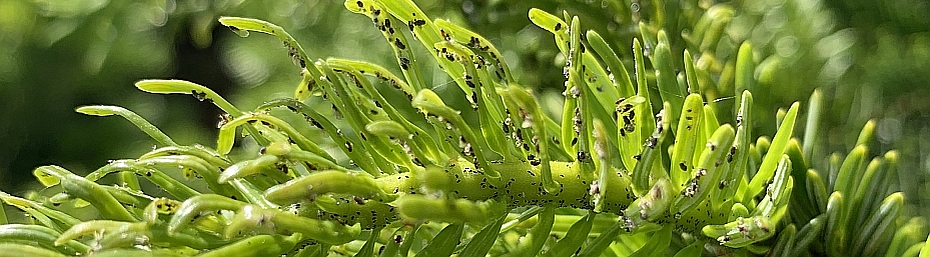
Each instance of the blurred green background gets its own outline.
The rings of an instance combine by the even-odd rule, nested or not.
[[[221,16],[242,16],[267,20],[286,28],[314,58],[336,57],[369,61],[388,67],[396,67],[388,46],[368,18],[345,11],[342,1],[260,1],[224,0],[208,1],[0,0],[0,190],[17,193],[38,186],[30,174],[34,167],[55,163],[83,175],[113,159],[134,158],[152,149],[154,142],[123,119],[85,116],[72,111],[78,106],[94,104],[120,105],[141,114],[180,143],[214,146],[219,110],[208,103],[177,95],[152,95],[136,90],[132,83],[145,78],[171,78],[188,80],[209,87],[243,109],[251,109],[265,100],[290,96],[300,77],[279,41],[272,37],[254,36],[242,39],[215,21]],[[689,49],[700,67],[723,71],[733,62],[738,45],[745,40],[754,44],[759,84],[753,89],[760,114],[767,118],[755,125],[759,134],[773,135],[776,110],[801,100],[803,108],[815,87],[823,90],[826,104],[814,156],[822,161],[829,153],[849,151],[865,121],[875,119],[878,125],[873,155],[892,149],[900,149],[899,186],[907,195],[913,214],[930,216],[930,12],[930,3],[918,0],[881,1],[801,0],[750,1],[609,1],[603,0],[525,1],[416,0],[426,14],[451,20],[484,35],[501,49],[519,83],[544,90],[559,91],[563,81],[560,66],[564,63],[549,34],[530,23],[526,15],[531,6],[557,14],[564,10],[581,17],[583,26],[605,35],[624,61],[630,61],[632,37],[639,37],[641,20],[654,29],[660,27],[667,29],[676,52]],[[702,17],[717,17],[723,29],[718,41],[694,42],[691,32]],[[714,93],[720,106],[733,106],[732,90]],[[449,79],[437,71],[430,82],[441,91]],[[732,79],[724,74],[718,80]]]

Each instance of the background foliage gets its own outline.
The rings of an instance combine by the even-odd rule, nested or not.
[[[135,110],[182,143],[212,142],[219,111],[185,98],[144,94],[130,85],[141,78],[166,77],[190,80],[209,87],[239,106],[255,107],[264,99],[288,96],[300,78],[287,69],[290,60],[280,57],[281,43],[268,37],[239,38],[215,21],[220,16],[258,17],[285,27],[314,56],[335,56],[384,64],[395,62],[368,19],[345,11],[340,1],[145,1],[133,2],[93,0],[74,1],[11,0],[0,2],[0,143],[0,190],[17,193],[28,188],[33,167],[54,163],[83,174],[115,158],[133,158],[151,149],[139,146],[151,139],[119,119],[97,119],[72,112],[77,105],[103,103],[118,105]],[[922,1],[732,1],[734,11],[724,31],[731,42],[751,41],[756,48],[758,86],[755,97],[761,117],[774,117],[777,108],[808,97],[815,88],[822,88],[826,101],[820,149],[815,149],[816,157],[851,148],[858,130],[870,117],[879,121],[873,155],[893,148],[901,151],[899,186],[906,195],[912,214],[930,215],[930,143],[930,75],[930,4]],[[587,27],[601,32],[626,61],[631,57],[629,42],[639,31],[636,21],[656,19],[654,1],[632,4],[609,1],[415,1],[428,14],[466,25],[495,43],[514,68],[516,81],[544,89],[562,90],[561,57],[548,33],[530,24],[525,13],[533,6],[556,14],[563,9],[580,16]],[[711,1],[686,1],[670,3],[686,20],[665,25],[680,28],[684,37],[672,37],[674,52],[682,50],[689,31]],[[732,59],[737,43],[708,45],[720,60]],[[438,71],[431,81],[440,93],[449,81]],[[774,124],[756,124],[759,134],[774,135]],[[720,104],[735,104],[733,99],[721,95]],[[731,66],[708,59],[707,65]]]

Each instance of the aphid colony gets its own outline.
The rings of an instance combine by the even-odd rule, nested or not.
[[[133,244],[181,244],[196,249],[209,249],[205,237],[217,244],[236,242],[275,242],[295,247],[315,247],[297,243],[311,239],[321,244],[340,245],[357,239],[361,229],[372,230],[430,221],[472,224],[496,220],[517,208],[547,207],[541,211],[551,213],[556,206],[592,211],[583,219],[593,220],[595,213],[609,213],[626,232],[634,232],[650,223],[671,224],[675,231],[707,236],[727,245],[753,243],[769,238],[786,205],[791,183],[788,176],[790,162],[776,149],[765,156],[758,174],[743,193],[749,197],[735,197],[750,151],[744,118],[748,120],[751,95],[744,92],[736,127],[718,124],[699,94],[691,94],[684,100],[663,98],[659,110],[654,113],[646,79],[643,47],[634,39],[636,86],[604,39],[591,30],[583,34],[577,17],[558,17],[533,8],[529,19],[554,35],[559,49],[566,57],[564,103],[561,117],[547,117],[531,91],[517,85],[499,51],[482,36],[444,20],[431,21],[416,6],[372,0],[349,1],[345,2],[348,10],[368,16],[394,50],[402,77],[376,64],[339,59],[311,60],[297,42],[281,28],[265,21],[226,17],[219,21],[241,35],[254,31],[278,36],[301,75],[294,98],[268,101],[249,113],[241,111],[211,90],[191,82],[172,80],[145,80],[136,84],[142,90],[155,93],[189,94],[201,101],[209,101],[228,113],[221,117],[216,150],[200,146],[180,146],[139,117],[135,122],[162,146],[135,160],[115,161],[85,178],[53,165],[37,169],[36,175],[46,186],[61,185],[65,192],[61,199],[84,198],[112,223],[88,223],[63,233],[63,243],[88,233],[132,237]],[[425,83],[406,32],[421,43],[464,94],[471,108],[455,109]],[[268,110],[285,107],[330,138],[321,146]],[[262,147],[256,158],[235,162],[228,159],[240,129]],[[210,193],[203,194],[161,172],[163,166],[180,167],[188,179],[204,182]],[[761,192],[766,194],[752,214],[727,222],[730,208],[755,199]],[[154,200],[141,192],[135,175],[152,182],[180,201],[165,198]],[[668,40],[661,31],[654,46],[656,67],[668,53]],[[93,181],[117,171],[126,187],[105,187]],[[411,105],[390,98],[368,78],[401,92]],[[87,113],[118,112],[130,118],[134,113],[93,106],[84,108]],[[686,90],[664,83],[657,75],[660,91],[682,94]],[[783,122],[792,126],[797,113],[797,104],[789,110]],[[310,107],[322,103],[331,106],[331,115]],[[149,240],[152,228],[165,236]],[[391,238],[396,244],[407,243],[399,234]],[[269,235],[299,235],[297,239]],[[775,142],[788,141],[779,133]]]

